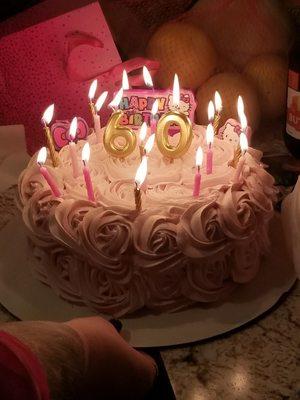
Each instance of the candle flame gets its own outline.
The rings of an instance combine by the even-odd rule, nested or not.
[[[40,164],[44,164],[46,160],[47,156],[47,151],[46,147],[42,147],[39,151],[39,152],[37,156],[37,163]]]
[[[128,90],[129,88],[129,83],[128,76],[126,70],[123,70],[122,81],[122,86],[123,90]]]
[[[220,95],[218,91],[217,92],[216,90],[214,99],[215,105],[215,107],[218,113],[219,112],[222,110],[222,100]]]
[[[123,95],[123,88],[121,88],[117,93],[114,98],[109,104],[110,107],[114,108],[118,108],[119,105],[122,99]]]
[[[144,123],[142,124],[140,129],[139,138],[140,142],[143,142],[145,140],[147,133],[147,124],[146,122],[142,122]]]
[[[146,177],[147,173],[147,157],[144,156],[137,170],[135,178],[135,182],[138,188],[140,188],[144,181]]]
[[[157,114],[159,106],[158,99],[156,99],[153,104],[152,106],[151,113],[153,116]]]
[[[242,131],[246,131],[245,130],[247,127],[247,119],[245,114],[243,112],[240,116],[240,123]]]
[[[90,146],[88,142],[86,142],[83,147],[82,152],[82,161],[86,162],[86,164],[89,160],[90,156]]]
[[[206,131],[206,139],[207,145],[211,145],[213,143],[214,135],[214,130],[212,124],[210,124],[212,123],[208,124]]]
[[[90,86],[88,96],[90,100],[93,100],[94,99],[97,87],[97,79],[95,79]]]
[[[214,105],[212,101],[209,101],[208,108],[208,119],[210,122],[214,119],[215,111]]]
[[[151,134],[148,139],[146,143],[144,148],[146,155],[150,155],[149,154],[151,151],[154,145],[155,138],[155,134]]]
[[[42,117],[43,122],[47,125],[49,125],[53,117],[54,111],[54,104],[51,104],[45,111]]]
[[[180,89],[178,75],[176,74],[174,75],[173,90],[173,106],[178,107],[180,102]]]
[[[69,130],[69,134],[71,138],[71,140],[74,140],[76,136],[77,130],[77,117],[74,117],[71,122]]]
[[[153,88],[153,83],[152,78],[148,69],[146,66],[143,66],[143,78],[146,86],[152,88]]]
[[[203,151],[201,147],[202,146],[199,146],[196,152],[196,165],[197,167],[201,167],[203,162]]]
[[[95,104],[96,111],[99,112],[103,105],[107,97],[108,93],[107,91],[104,91],[98,98]]]
[[[243,132],[241,132],[240,137],[240,147],[243,153],[244,152],[248,150],[248,142],[246,134]]]
[[[241,96],[238,96],[237,107],[237,109],[239,117],[243,114],[244,114],[244,104],[243,100]]]

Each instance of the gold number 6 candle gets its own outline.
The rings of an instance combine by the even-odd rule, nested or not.
[[[103,139],[104,148],[112,156],[120,158],[124,158],[130,155],[135,149],[137,140],[134,131],[129,128],[125,126],[120,125],[119,122],[123,115],[123,112],[120,110],[116,110],[122,98],[123,94],[123,87],[118,92],[113,100],[110,104],[114,111],[109,120],[106,127]]]
[[[179,83],[177,74],[175,74],[173,88],[173,106],[177,111],[170,111],[163,115],[158,122],[157,127],[157,132],[156,139],[158,148],[163,155],[168,158],[172,159],[182,157],[188,150],[192,142],[193,136],[191,123],[187,115],[179,111],[180,94]],[[169,129],[172,124],[178,125],[180,129],[180,138],[176,146],[172,146],[169,142]]]

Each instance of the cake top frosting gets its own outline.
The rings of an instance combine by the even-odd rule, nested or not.
[[[59,272],[51,267],[47,271],[49,283],[71,301],[80,301],[77,293],[83,293],[96,309],[116,315],[122,315],[137,310],[145,305],[151,309],[166,310],[176,310],[195,301],[214,301],[230,291],[237,282],[246,282],[254,277],[259,266],[259,256],[267,242],[267,223],[272,215],[275,196],[274,180],[265,170],[261,160],[262,153],[250,148],[247,153],[240,183],[233,183],[235,169],[227,163],[233,158],[235,145],[231,142],[216,137],[214,141],[214,153],[213,174],[205,174],[205,156],[202,171],[202,181],[200,197],[193,197],[196,150],[200,144],[205,148],[205,127],[195,126],[194,139],[189,150],[183,157],[172,162],[163,158],[155,145],[149,157],[147,178],[142,188],[142,212],[136,212],[134,197],[134,178],[140,162],[140,155],[138,149],[125,159],[114,158],[107,154],[102,144],[97,143],[94,133],[88,137],[91,148],[89,167],[95,193],[96,202],[88,201],[83,175],[74,180],[68,146],[64,147],[59,153],[60,165],[53,169],[50,159],[46,165],[63,194],[61,199],[54,197],[40,172],[34,155],[19,179],[19,202],[24,221],[36,245],[49,251],[50,256],[64,261],[57,261]],[[84,140],[76,144],[77,155],[80,160]],[[202,267],[198,267],[200,258]]]

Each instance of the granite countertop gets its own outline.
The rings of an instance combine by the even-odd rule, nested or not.
[[[178,400],[300,400],[300,285],[298,281],[284,300],[283,300],[263,317],[236,332],[202,343],[162,351],[161,353],[175,393]],[[0,305],[0,322],[6,322],[14,320],[13,316]]]
[[[282,302],[263,317],[234,333],[203,343],[163,351],[162,355],[175,393],[178,400],[274,400],[300,400],[300,285],[298,280],[293,288]]]

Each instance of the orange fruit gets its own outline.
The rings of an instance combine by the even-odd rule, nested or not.
[[[212,75],[215,69],[217,61],[217,56],[213,46],[209,38],[199,29],[193,25],[181,22],[170,22],[162,25],[154,34],[149,41],[147,48],[147,56],[152,59],[159,61],[161,66],[155,77],[155,80],[159,86],[164,88],[171,87],[173,82],[174,74],[177,73],[179,77],[181,87],[191,89],[195,89],[199,86]]]
[[[256,57],[250,60],[250,62],[245,66],[244,73],[246,76],[253,84],[256,87],[259,98],[261,110],[263,117],[273,119],[278,117],[284,114],[286,106],[287,74],[287,62],[282,58],[276,55],[270,54],[264,54]]]
[[[223,106],[221,114],[220,127],[230,118],[234,118],[238,120],[237,105],[238,96],[241,95],[243,99],[245,107],[245,113],[249,124],[254,130],[258,127],[260,118],[260,112],[259,103],[255,88],[253,86],[242,74],[226,72],[214,75],[199,88],[196,94],[197,105],[196,114],[198,123],[206,125],[208,123],[207,110],[209,101],[214,99],[214,94],[216,90],[220,93]]]

